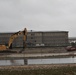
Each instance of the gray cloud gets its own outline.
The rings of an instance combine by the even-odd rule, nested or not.
[[[51,30],[49,31],[54,30],[59,30],[64,31],[62,30],[69,31],[69,36],[73,36],[76,37],[75,32],[76,24],[75,26],[76,22],[76,0],[0,0],[0,32],[14,31],[18,31],[20,28],[20,30],[26,27],[29,30],[47,30],[47,31]]]

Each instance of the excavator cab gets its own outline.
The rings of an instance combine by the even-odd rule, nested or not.
[[[0,51],[3,51],[7,49],[7,46],[3,45],[0,45]]]

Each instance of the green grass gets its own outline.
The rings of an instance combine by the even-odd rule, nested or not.
[[[31,69],[29,70],[23,69],[19,70],[21,69],[17,70],[10,70],[8,69],[0,70],[0,75],[76,75],[76,67],[72,67],[69,66],[65,67],[60,67],[47,69],[38,69],[34,70],[36,69],[32,70]]]

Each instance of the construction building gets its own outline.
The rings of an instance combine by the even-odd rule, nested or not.
[[[28,47],[32,47],[43,46],[67,46],[68,44],[68,31],[32,31],[32,30],[28,32],[27,37],[27,41],[26,42]],[[0,33],[0,44],[6,44],[7,45],[9,41],[10,36],[14,33]],[[23,38],[22,40],[23,36],[21,34],[18,38],[14,39],[12,46],[15,47],[23,47]]]

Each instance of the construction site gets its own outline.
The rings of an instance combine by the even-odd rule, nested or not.
[[[22,72],[24,68],[26,73],[27,68],[30,72],[33,68],[33,70],[44,69],[51,69],[52,67],[56,68],[55,67],[59,68],[61,66],[62,68],[66,66],[68,67],[68,65],[74,67],[72,66],[76,66],[75,63],[76,63],[75,58],[76,60],[76,53],[75,49],[76,51],[75,47],[74,49],[75,45],[72,49],[72,47],[67,47],[70,45],[68,37],[68,31],[32,31],[34,30],[28,31],[27,28],[24,28],[24,29],[20,31],[20,30],[17,32],[0,33],[0,69],[5,71],[11,69],[11,73],[13,71],[20,70],[17,68],[20,68]],[[14,67],[14,70],[13,69]]]
[[[9,49],[13,48],[11,49],[16,48],[24,48],[22,47],[29,48],[35,48],[42,47],[40,48],[47,47],[45,48],[49,47],[47,48],[51,47],[49,48],[54,47],[52,48],[57,47],[65,47],[69,44],[68,37],[68,31],[35,31],[31,30],[26,32],[26,30],[21,30],[23,31],[14,32],[10,32],[6,33],[8,32],[4,33],[5,32],[1,33],[0,34],[0,44],[5,45],[9,46],[8,47],[8,49]],[[4,50],[6,47],[7,46],[5,46]]]
[[[55,56],[56,53],[66,53],[68,52],[66,48],[69,44],[70,45],[68,37],[68,31],[39,31],[27,30],[27,28],[24,28],[24,29],[20,31],[19,29],[17,32],[10,32],[6,33],[8,32],[4,33],[5,32],[1,33],[0,34],[0,54],[3,55],[1,54],[5,55],[4,54],[6,55],[10,53],[11,54],[16,54],[14,55],[18,54],[16,55],[20,54],[24,54],[26,55],[28,54],[33,54],[31,55],[36,54],[48,54],[50,53],[50,55],[49,55],[50,57],[53,52]],[[28,56],[24,56],[26,57]]]

